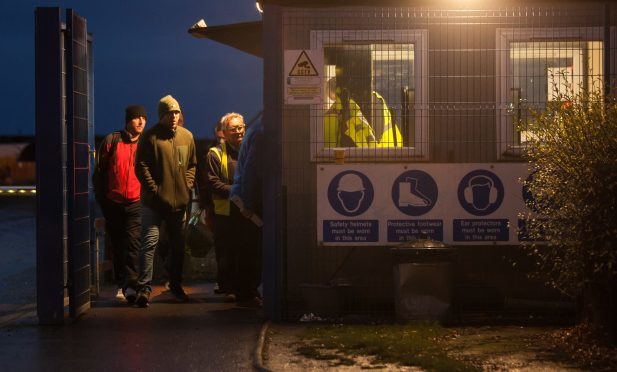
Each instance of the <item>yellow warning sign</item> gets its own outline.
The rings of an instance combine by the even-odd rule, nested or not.
[[[289,76],[319,76],[317,70],[310,59],[305,50],[303,50],[294,64],[290,72],[289,71]]]
[[[322,89],[323,82],[321,78],[324,70],[323,54],[323,50],[297,49],[292,50],[285,50],[282,73],[283,75],[283,81],[284,103],[291,105],[295,104],[299,105],[316,104],[320,104],[323,98]]]

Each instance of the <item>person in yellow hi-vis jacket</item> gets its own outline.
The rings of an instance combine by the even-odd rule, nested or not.
[[[328,82],[328,90],[329,98],[334,102],[324,115],[324,137],[325,147],[375,147],[378,145],[372,128],[362,113],[359,106],[349,95],[346,89],[342,89],[336,86],[336,78],[331,78]]]
[[[372,93],[374,98],[375,106],[376,119],[383,121],[383,131],[379,140],[379,147],[399,147],[403,146],[403,138],[397,125],[393,122],[391,113],[385,100],[378,92],[374,91]]]
[[[346,90],[336,86],[336,78],[331,78],[328,82],[328,94],[333,103],[324,115],[324,147],[389,147],[402,146],[402,136],[398,128],[393,122],[390,112],[384,98],[376,92],[372,92],[376,106],[377,117],[383,121],[383,133],[377,142],[373,129],[362,113],[359,105],[351,98]]]

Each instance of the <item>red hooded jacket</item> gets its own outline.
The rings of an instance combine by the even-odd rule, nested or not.
[[[94,179],[99,181],[93,182],[96,195],[118,203],[128,203],[140,200],[140,193],[141,185],[135,174],[135,159],[138,143],[137,141],[131,141],[129,136],[125,131],[110,133],[101,144],[97,156],[97,162],[94,174]],[[99,177],[96,177],[98,172]]]

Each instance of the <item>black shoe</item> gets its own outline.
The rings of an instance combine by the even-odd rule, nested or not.
[[[215,283],[215,285],[213,289],[214,294],[223,294],[227,292],[222,288],[220,287],[218,283]]]
[[[136,301],[137,306],[142,307],[147,307],[149,303],[150,294],[150,290],[146,289],[143,289],[138,292],[137,296]]]
[[[173,286],[175,287],[170,287],[170,291],[178,302],[184,303],[189,301],[189,298],[187,294],[186,294],[181,286]]]
[[[130,304],[136,303],[135,302],[137,298],[137,294],[135,290],[131,287],[127,287],[123,292],[127,302]]]
[[[256,308],[262,308],[263,306],[263,301],[258,297],[255,297],[244,300],[239,300],[237,304],[237,306],[241,307]]]

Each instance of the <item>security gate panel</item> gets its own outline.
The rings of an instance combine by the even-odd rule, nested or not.
[[[88,190],[89,168],[88,127],[88,53],[86,20],[71,10],[67,10],[67,25],[71,31],[66,45],[67,49],[67,60],[70,64],[67,69],[67,134],[69,141],[67,145],[68,173],[68,191],[69,255],[69,311],[71,317],[77,317],[90,308],[90,223]]]

